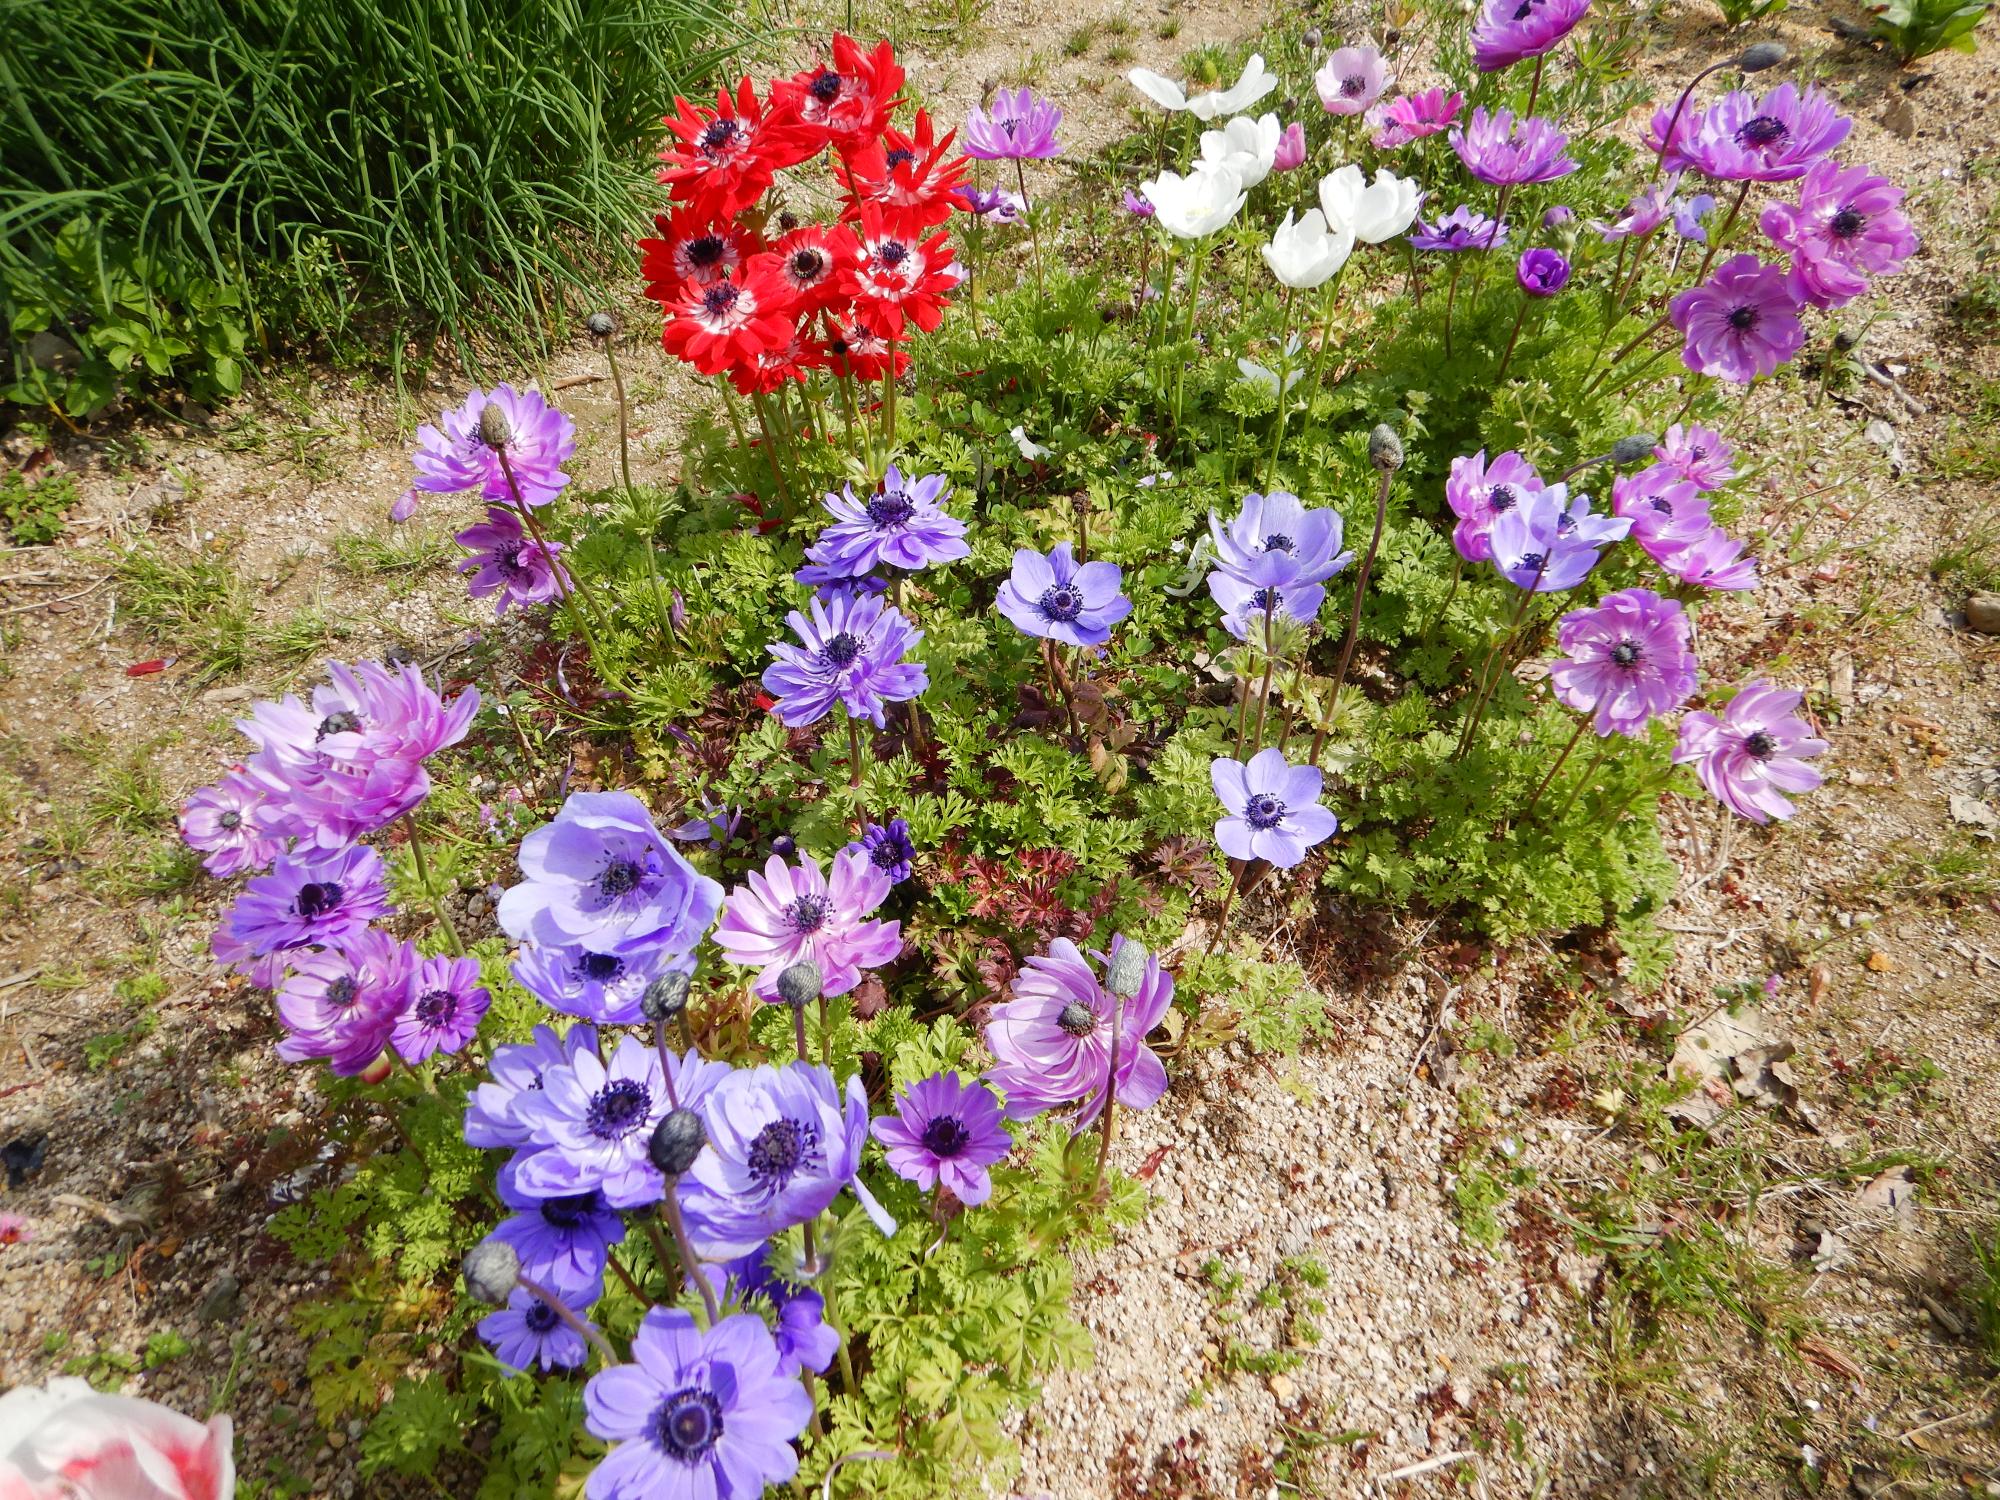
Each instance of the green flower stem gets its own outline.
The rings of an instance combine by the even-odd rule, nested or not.
[[[1462,251],[1454,254],[1448,286],[1447,302],[1443,327],[1443,350],[1447,359],[1452,358],[1452,326],[1455,310],[1456,293],[1462,272]]]
[[[1190,254],[1193,258],[1183,338],[1190,341],[1193,337],[1202,275],[1207,255],[1208,239],[1204,239],[1190,242]],[[1177,441],[1181,425],[1186,369],[1192,361],[1191,357],[1182,361],[1176,374],[1174,409],[1174,427]]]
[[[1109,1063],[1101,1121],[1101,1139],[1094,1172],[1090,1198],[1095,1202],[1102,1192],[1106,1167],[1115,1137],[1116,1091],[1125,998],[1121,995],[1116,997],[1113,1032],[1109,1052]]]
[[[1273,634],[1275,603],[1275,597],[1266,606],[1264,613],[1264,668],[1259,695],[1259,706],[1252,749],[1253,754],[1262,748],[1271,687],[1276,661]]]
[[[434,886],[424,846],[413,811],[404,815],[403,819],[418,879],[427,902],[437,917],[443,929],[448,949],[454,957],[464,957],[466,949],[441,897]]]
[[[1694,275],[1691,284],[1698,284],[1704,280],[1713,262],[1727,240],[1743,208],[1752,182],[1746,178],[1741,184],[1724,221],[1710,237],[1708,247],[1700,266]]]
[[[1590,785],[1594,772],[1608,758],[1611,742],[1608,737],[1601,741],[1593,755],[1578,776],[1569,795],[1551,820],[1552,824],[1559,826],[1585,789]],[[1606,822],[1616,822],[1615,815]],[[1533,808],[1532,800],[1528,810]],[[1625,809],[1621,806],[1619,814]]]
[[[1521,332],[1533,300],[1524,292],[1520,299],[1520,306],[1501,359],[1493,377],[1493,381],[1496,386],[1504,378],[1509,367]]]
[[[1025,182],[1024,164],[1021,158],[1016,157],[1014,162],[1024,215],[1030,228],[1033,265],[1036,285],[1038,312],[1046,305],[1042,258],[1036,217],[1030,204]]]
[[[850,714],[847,718],[847,732],[850,768],[849,787],[856,803],[854,814],[858,831],[866,825],[866,814],[862,802],[863,778],[863,757],[862,738],[858,720]]]
[[[625,386],[615,352],[615,334],[605,339],[605,350],[618,408],[620,468],[624,487],[629,495],[634,488],[631,473],[629,455],[629,412]]]
[[[1590,721],[1580,715],[1574,731],[1540,783],[1536,787],[1519,815],[1523,820],[1530,814],[1578,744]]]
[[[768,404],[763,392],[753,392],[752,399],[762,438],[762,444],[775,486],[775,496],[781,508],[781,515],[788,520],[792,518],[792,501],[779,460],[777,440],[771,423]]]
[[[1385,528],[1387,503],[1394,471],[1386,468],[1380,471],[1376,501],[1375,523],[1370,542],[1357,575],[1353,602],[1341,656],[1330,693],[1326,713],[1314,737],[1307,763],[1316,767],[1329,729],[1336,715],[1340,697],[1357,645],[1364,596]]]
[[[1547,567],[1548,559],[1545,555],[1529,587],[1525,590],[1507,629],[1492,648],[1482,669],[1475,692],[1474,702],[1458,744],[1451,758],[1454,762],[1462,758],[1469,748],[1485,710],[1504,670],[1502,663],[1503,650],[1513,643],[1532,604]]]
[[[1278,375],[1277,409],[1272,447],[1267,469],[1265,489],[1267,494],[1276,482],[1276,472],[1286,428],[1289,409],[1288,401],[1289,349],[1296,298],[1296,288],[1286,288],[1277,358],[1274,362]],[[1325,342],[1323,338],[1321,346],[1322,353]]]

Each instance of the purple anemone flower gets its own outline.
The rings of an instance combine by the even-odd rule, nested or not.
[[[961,139],[965,155],[984,160],[1050,159],[1061,152],[1055,135],[1064,115],[1061,108],[1024,86],[1012,90],[1003,88],[995,93],[989,110],[976,105],[971,110]]]
[[[1128,189],[1124,189],[1122,201],[1124,208],[1130,213],[1140,218],[1151,219],[1156,215],[1158,209],[1148,200]]]
[[[1663,554],[1656,559],[1664,570],[1684,583],[1714,590],[1739,591],[1756,587],[1758,577],[1754,558],[1745,555],[1746,546],[1718,526],[1711,525],[1699,536],[1685,545]]]
[[[977,218],[1001,225],[1012,225],[1025,221],[1026,204],[1019,194],[1003,188],[982,189],[970,184],[962,184],[950,195],[964,210]]]
[[[1350,46],[1337,49],[1314,75],[1315,87],[1326,113],[1337,116],[1362,114],[1374,105],[1395,79],[1387,70],[1382,55],[1374,46]]]
[[[699,874],[657,831],[645,806],[629,792],[571,793],[555,820],[525,836],[517,858],[525,880],[503,892],[496,909],[500,926],[515,940],[557,947],[579,945],[601,953],[685,954],[693,949],[715,918],[723,894],[720,884]]]
[[[1409,242],[1415,249],[1450,252],[1495,248],[1507,244],[1509,230],[1503,222],[1496,227],[1494,220],[1467,205],[1461,205],[1442,218],[1428,223],[1420,218],[1417,222],[1416,231],[1409,236]]]
[[[867,719],[878,728],[886,727],[885,704],[917,699],[930,686],[924,663],[903,659],[924,637],[896,608],[874,594],[822,603],[816,599],[810,602],[811,617],[792,610],[787,620],[800,643],[774,642],[767,648],[776,659],[762,674],[762,687],[777,699],[775,713],[787,728],[799,728],[824,718],[837,700],[851,719]]]
[[[478,599],[497,594],[496,616],[504,616],[510,607],[530,607],[560,598],[570,582],[556,555],[564,550],[562,542],[535,540],[512,511],[489,506],[486,521],[458,532],[454,539],[471,554],[457,565],[456,572],[472,575],[468,588],[469,598]]]
[[[1013,982],[1010,1000],[994,1008],[983,1035],[997,1063],[984,1077],[1004,1094],[1008,1119],[1025,1119],[1068,1104],[1081,1106],[1071,1128],[1081,1131],[1101,1113],[1111,1066],[1111,1039],[1115,1028],[1119,1037],[1116,1095],[1121,1106],[1144,1109],[1159,1099],[1168,1087],[1164,1066],[1145,1041],[1173,1000],[1174,980],[1150,954],[1137,994],[1122,1002],[1102,985],[1090,959],[1106,970],[1127,939],[1115,935],[1109,953],[1083,954],[1070,939],[1054,939],[1047,955],[1030,956]]]
[[[1721,716],[1696,710],[1683,715],[1673,762],[1692,765],[1704,787],[1734,813],[1758,824],[1789,818],[1796,809],[1784,794],[1809,791],[1823,783],[1821,774],[1805,762],[1829,749],[1827,741],[1814,736],[1810,725],[1796,713],[1804,695],[1759,678],[1736,694]]]
[[[410,978],[407,1005],[397,1020],[391,1040],[404,1062],[417,1063],[436,1053],[456,1054],[472,1038],[491,1003],[491,993],[480,982],[480,967],[476,959],[442,956],[420,959]]]
[[[726,1259],[752,1253],[771,1237],[817,1216],[848,1188],[885,1235],[892,1235],[897,1227],[856,1176],[868,1128],[868,1104],[860,1078],[851,1075],[843,1093],[826,1067],[797,1061],[784,1066],[728,1070],[701,1103],[708,1141],[677,1189],[696,1249],[707,1259]]]
[[[863,859],[886,876],[892,885],[899,884],[910,877],[916,853],[907,820],[895,817],[885,825],[870,823],[865,827],[860,839],[846,846],[842,852]]]
[[[1524,496],[1520,504],[1497,517],[1489,536],[1492,552],[1490,560],[1496,571],[1515,585],[1539,593],[1566,590],[1581,582],[1598,562],[1602,546],[1627,534],[1631,523],[1622,517],[1589,517],[1586,504],[1580,517],[1577,503],[1569,499],[1566,485],[1556,484]]]
[[[325,1057],[336,1076],[357,1077],[381,1056],[407,1000],[417,955],[412,947],[372,927],[350,935],[340,949],[324,948],[290,956],[290,971],[276,991],[275,1006],[287,1033],[275,1048],[280,1059],[296,1062]]]
[[[1610,224],[1593,221],[1593,226],[1604,241],[1613,242],[1628,238],[1646,238],[1662,226],[1673,212],[1673,196],[1678,178],[1663,183],[1650,185],[1631,200],[1623,217]]]
[[[474,389],[461,407],[443,413],[438,426],[426,424],[418,428],[415,489],[436,493],[458,493],[472,489],[488,500],[539,506],[553,501],[570,480],[561,467],[576,452],[574,425],[567,416],[550,407],[536,389],[519,392],[504,382],[489,393]],[[508,483],[498,449],[489,441],[497,424],[505,435],[505,450],[519,493]],[[488,404],[496,409],[497,417],[486,416]]]
[[[1489,561],[1492,555],[1490,533],[1496,519],[1545,487],[1540,475],[1515,451],[1499,454],[1489,465],[1483,448],[1477,454],[1453,459],[1446,484],[1446,499],[1459,520],[1453,534],[1454,547],[1466,562]]]
[[[1283,619],[1302,625],[1311,624],[1317,617],[1325,599],[1325,586],[1318,584],[1294,583],[1258,585],[1216,568],[1207,575],[1207,588],[1222,614],[1224,628],[1237,640],[1262,642],[1267,623]]]
[[[1456,121],[1464,102],[1464,94],[1438,87],[1379,103],[1367,111],[1364,122],[1376,132],[1372,142],[1378,150],[1396,149],[1411,142],[1446,130]]]
[[[636,946],[616,951],[601,951],[586,944],[523,944],[510,970],[521,987],[559,1012],[607,1025],[639,1025],[644,1020],[640,1004],[646,987],[669,971],[691,973],[695,966],[691,952]]]
[[[1480,72],[1497,71],[1525,59],[1544,56],[1561,43],[1589,11],[1589,0],[1484,0],[1470,32],[1475,64]]]
[[[309,946],[338,947],[392,909],[387,897],[384,868],[380,856],[368,846],[352,845],[332,852],[311,851],[279,855],[269,873],[252,877],[223,921],[224,932],[257,956]]]
[[[1015,550],[1011,574],[998,591],[995,607],[1025,634],[1076,646],[1098,646],[1108,641],[1113,627],[1129,616],[1132,602],[1122,593],[1122,570],[1103,560],[1076,565],[1070,544],[1062,542],[1046,555],[1027,549]]]
[[[1677,294],[1669,303],[1670,321],[1684,337],[1683,361],[1690,371],[1744,384],[1772,372],[1795,356],[1806,340],[1797,301],[1784,271],[1743,253],[1717,267],[1706,282]]]
[[[809,958],[820,966],[824,995],[846,994],[859,983],[861,971],[891,962],[902,950],[900,922],[868,919],[889,895],[893,883],[888,872],[866,857],[844,850],[833,857],[830,878],[809,855],[801,855],[795,868],[773,854],[760,873],[752,870],[728,896],[713,940],[731,962],[759,969],[753,988],[767,1001],[776,1001],[778,976],[793,964]]]
[[[602,1192],[594,1188],[577,1193],[546,1196],[523,1192],[515,1180],[514,1162],[510,1161],[498,1174],[497,1191],[502,1203],[515,1212],[495,1228],[489,1238],[511,1246],[519,1260],[520,1275],[567,1296],[594,1287],[606,1270],[611,1247],[625,1240],[625,1217],[607,1203]],[[585,1306],[597,1299],[594,1295],[578,1300]]]
[[[1571,276],[1571,263],[1557,250],[1537,247],[1524,251],[1517,264],[1517,283],[1523,292],[1532,297],[1541,298],[1554,296],[1566,286]]]
[[[631,1345],[635,1363],[604,1369],[590,1379],[584,1391],[585,1424],[592,1434],[614,1446],[586,1481],[585,1500],[753,1500],[797,1473],[798,1456],[793,1446],[812,1414],[813,1402],[795,1375],[784,1374],[773,1337],[760,1318],[747,1314],[730,1315],[703,1332],[688,1312],[656,1307],[647,1312]]]
[[[1591,715],[1597,735],[1639,736],[1651,720],[1682,706],[1697,686],[1697,661],[1690,647],[1692,626],[1681,604],[1642,587],[1609,593],[1596,606],[1570,611],[1558,620],[1558,641],[1565,656],[1551,667],[1550,679],[1558,699],[1573,709]]]
[[[1295,494],[1274,490],[1270,495],[1247,494],[1236,517],[1225,527],[1211,510],[1208,522],[1220,567],[1248,578],[1251,564],[1270,553],[1281,553],[1296,564],[1289,581],[1308,584],[1324,582],[1352,562],[1354,553],[1342,550],[1343,520],[1332,508],[1307,509]]]
[[[1815,164],[1799,182],[1799,204],[1773,204],[1764,210],[1759,224],[1770,240],[1793,255],[1788,281],[1796,298],[1822,309],[1841,307],[1866,291],[1870,277],[1897,272],[1918,247],[1918,239],[1900,208],[1903,189],[1863,167],[1846,168],[1826,159]]]
[[[1677,478],[1693,483],[1706,492],[1716,489],[1736,475],[1732,464],[1734,449],[1718,432],[1700,425],[1676,423],[1669,427],[1654,451],[1657,462]]]
[[[584,1335],[575,1330],[543,1299],[517,1286],[509,1295],[507,1306],[479,1320],[476,1332],[489,1345],[508,1374],[581,1368],[587,1361],[589,1346]],[[602,1282],[577,1288],[546,1288],[562,1298],[569,1309],[578,1314],[602,1296]]]
[[[1691,168],[1717,180],[1775,182],[1796,179],[1839,146],[1851,131],[1852,120],[1840,114],[1832,99],[1813,86],[1802,90],[1788,81],[1760,99],[1745,91],[1733,91],[1706,109],[1684,111],[1673,128],[1672,142],[1663,140],[1674,110],[1665,105],[1655,113],[1645,144],[1662,157],[1663,170],[1675,173]]]
[[[269,835],[259,823],[257,815],[269,797],[265,788],[239,771],[231,771],[212,786],[204,787],[192,794],[183,805],[180,821],[181,837],[187,845],[206,854],[201,866],[210,875],[226,880],[247,870],[261,870],[270,864],[285,847],[283,840]]]
[[[1211,764],[1211,783],[1227,814],[1215,824],[1215,837],[1223,852],[1234,860],[1265,860],[1277,868],[1288,869],[1300,864],[1310,849],[1338,831],[1337,818],[1318,804],[1323,776],[1317,766],[1289,766],[1282,752],[1274,747],[1261,750],[1246,763],[1218,756]]]
[[[779,1276],[769,1265],[770,1248],[766,1247],[712,1269],[726,1273],[725,1292],[732,1287],[738,1300],[751,1312],[771,1308],[776,1320],[773,1332],[783,1374],[796,1377],[802,1368],[823,1374],[839,1350],[841,1335],[826,1322],[823,1295]]]
[[[1510,110],[1502,109],[1490,114],[1480,106],[1464,126],[1451,129],[1449,143],[1473,177],[1492,185],[1514,185],[1550,181],[1576,170],[1577,163],[1564,153],[1568,137],[1550,121],[1537,117],[1516,118]]]
[[[540,1092],[544,1075],[552,1069],[570,1067],[577,1055],[597,1052],[597,1032],[591,1025],[577,1025],[560,1037],[550,1026],[537,1024],[529,1042],[497,1047],[487,1065],[488,1079],[474,1087],[467,1103],[464,1133],[467,1144],[482,1149],[504,1149],[527,1145],[531,1138],[525,1122],[516,1116],[514,1106],[519,1099]]]
[[[985,1203],[993,1190],[987,1168],[1006,1157],[1012,1144],[998,1099],[978,1080],[962,1081],[955,1071],[931,1075],[896,1095],[893,1115],[878,1116],[872,1127],[875,1139],[886,1147],[889,1168],[925,1191],[941,1185],[969,1207]]]
[[[966,524],[944,512],[938,503],[950,485],[944,475],[906,478],[895,465],[889,465],[881,485],[864,500],[857,499],[850,484],[841,495],[827,494],[822,502],[835,519],[808,551],[809,559],[827,566],[846,566],[848,576],[864,575],[882,564],[910,572],[967,557]]]
[[[1707,244],[1707,221],[1712,218],[1718,206],[1716,198],[1712,194],[1700,193],[1686,199],[1677,199],[1672,207],[1676,233],[1684,240]]]
[[[1702,489],[1691,481],[1677,477],[1675,471],[1658,462],[1638,474],[1617,476],[1613,483],[1612,512],[1631,521],[1631,536],[1655,563],[1662,561],[1702,538],[1712,525],[1708,500]]]

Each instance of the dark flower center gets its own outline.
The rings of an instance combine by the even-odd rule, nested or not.
[[[797,896],[785,910],[788,917],[796,932],[802,935],[817,931],[825,922],[829,914],[831,904],[828,898],[811,894]]]
[[[710,153],[718,153],[733,142],[737,134],[737,127],[731,119],[718,118],[707,125],[699,139],[700,147]]]
[[[905,492],[898,490],[875,493],[868,502],[866,508],[870,520],[877,526],[899,526],[908,521],[914,510],[913,504]]]
[[[852,664],[861,653],[861,642],[852,632],[842,631],[827,640],[821,652],[821,657],[826,664],[835,668],[844,668]]]
[[[655,1416],[655,1439],[666,1454],[691,1467],[705,1460],[723,1433],[721,1404],[709,1391],[700,1387],[688,1387],[668,1396]]]
[[[1265,830],[1277,826],[1287,814],[1286,803],[1271,794],[1260,794],[1248,798],[1244,816],[1254,830]]]
[[[313,920],[329,915],[338,909],[343,898],[342,888],[338,883],[328,881],[324,882],[310,882],[302,886],[296,898],[296,912],[302,919]]]
[[[442,1026],[454,1016],[458,1007],[458,997],[450,990],[433,990],[423,995],[417,1002],[414,1008],[415,1015],[420,1025],[433,1028]]]
[[[702,305],[709,315],[719,317],[729,312],[738,300],[739,290],[735,284],[727,281],[718,281],[707,287],[702,294]]]
[[[794,253],[790,262],[791,273],[796,280],[809,283],[819,279],[825,269],[826,258],[819,250],[804,247]]]
[[[611,900],[625,896],[639,887],[644,876],[644,870],[637,862],[626,859],[613,859],[600,875],[598,883],[601,894]]]
[[[914,852],[907,842],[892,835],[879,841],[870,853],[871,862],[880,869],[891,870],[906,862]]]
[[[226,831],[234,831],[242,824],[242,815],[234,810],[228,810],[219,815],[218,820],[219,826]]]
[[[1044,591],[1038,602],[1038,607],[1045,617],[1053,621],[1068,622],[1076,620],[1081,614],[1084,602],[1080,591],[1072,585],[1057,584]]]
[[[1749,120],[1736,131],[1736,138],[1739,143],[1761,149],[1770,147],[1784,140],[1789,135],[1789,128],[1784,121],[1774,116],[1760,115]]]
[[[1707,455],[1706,447],[1699,445],[1694,445],[1688,451],[1689,461],[1697,463],[1705,459]]]
[[[529,1331],[539,1335],[544,1335],[552,1331],[561,1319],[550,1304],[538,1298],[533,1298],[524,1315],[524,1322]]]
[[[1567,511],[1558,511],[1556,522],[1557,536],[1565,536],[1574,531],[1577,525],[1577,519]]]
[[[1608,653],[1613,664],[1624,669],[1634,668],[1641,660],[1641,651],[1637,644],[1629,640],[1622,640]]]
[[[336,1009],[344,1011],[352,1007],[359,998],[359,984],[352,975],[342,975],[329,982],[325,992],[325,997],[328,1004]]]
[[[1777,748],[1774,739],[1767,732],[1759,730],[1747,737],[1743,746],[1744,751],[1754,759],[1763,760],[1770,758]]]
[[[593,1135],[608,1141],[619,1141],[644,1125],[652,1107],[652,1095],[647,1085],[637,1079],[617,1079],[610,1082],[593,1097],[586,1111],[586,1126]]]
[[[1262,550],[1266,552],[1279,551],[1291,554],[1296,550],[1294,540],[1286,534],[1272,533],[1265,537],[1262,544]]]
[[[1834,215],[1829,224],[1829,233],[1834,237],[1840,239],[1851,239],[1861,234],[1867,223],[1867,217],[1850,206],[1846,206]]]
[[[1512,486],[1501,484],[1493,486],[1489,492],[1488,501],[1491,510],[1496,514],[1512,509],[1518,502],[1518,495]]]
[[[839,97],[844,86],[844,79],[837,73],[829,71],[821,71],[811,82],[808,87],[813,98],[823,105],[830,104]]]
[[[1674,513],[1671,501],[1662,496],[1651,498],[1649,503],[1656,512],[1670,517]]]
[[[955,1117],[941,1115],[934,1118],[926,1125],[921,1137],[925,1149],[936,1157],[953,1157],[963,1151],[970,1139],[970,1134],[963,1124]]]
[[[897,168],[910,163],[916,159],[913,151],[903,148],[893,148],[884,154],[886,166],[892,171]]]
[[[1538,573],[1545,567],[1547,559],[1545,554],[1538,552],[1531,552],[1523,555],[1520,561],[1521,569],[1534,571]]]
[[[321,740],[334,734],[359,732],[362,724],[357,714],[350,710],[341,710],[325,717],[321,722],[316,732],[316,740]]]
[[[706,269],[720,263],[725,257],[727,248],[726,243],[720,235],[708,234],[689,239],[684,248],[684,255],[689,264],[698,269]]]
[[[1282,602],[1282,591],[1276,588],[1268,587],[1256,591],[1250,602],[1255,610],[1262,613],[1275,613]]]
[[[579,1227],[598,1209],[598,1195],[594,1190],[586,1193],[559,1196],[544,1200],[539,1205],[540,1214],[546,1224],[560,1230],[573,1230]]]
[[[599,984],[607,984],[616,979],[625,969],[625,962],[614,954],[585,953],[576,966],[578,973],[588,981]]]
[[[1097,1016],[1093,1010],[1080,1002],[1072,1001],[1064,1005],[1056,1020],[1059,1028],[1069,1036],[1077,1038],[1087,1037],[1093,1033],[1097,1024]]]
[[[797,1171],[819,1148],[819,1129],[814,1124],[782,1118],[769,1123],[753,1138],[748,1150],[746,1166],[761,1187],[773,1192],[782,1190]]]
[[[1734,329],[1747,332],[1757,326],[1761,315],[1758,308],[1748,305],[1735,307],[1727,316],[1728,323]]]
[[[891,240],[881,243],[876,252],[877,259],[886,267],[893,268],[898,266],[908,257],[909,248],[899,241]]]
[[[1534,7],[1538,4],[1543,3],[1543,0],[1523,0],[1513,13],[1512,20],[1521,21],[1528,19],[1533,13]]]
[[[1359,76],[1348,76],[1341,79],[1340,92],[1343,97],[1354,98],[1365,92],[1367,87],[1367,81],[1365,77]]]

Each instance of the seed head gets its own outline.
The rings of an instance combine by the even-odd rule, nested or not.
[[[678,1178],[690,1168],[705,1143],[705,1134],[700,1116],[688,1109],[674,1109],[665,1114],[653,1132],[648,1146],[650,1160],[657,1170],[670,1179]]]
[[[1767,41],[1754,44],[1744,50],[1735,63],[1741,73],[1749,74],[1763,71],[1782,63],[1788,55],[1788,50],[1784,44],[1774,41]]]
[[[686,1007],[690,984],[690,976],[681,972],[668,972],[649,984],[641,996],[641,1010],[646,1019],[653,1022],[670,1021],[680,1016]]]
[[[482,407],[479,422],[479,434],[482,441],[487,447],[497,450],[503,450],[511,444],[513,434],[506,415],[495,402],[490,400]]]
[[[822,992],[823,978],[820,966],[810,958],[791,964],[778,977],[776,986],[780,999],[788,1006],[800,1008],[819,998]]]
[[[488,1239],[472,1247],[462,1261],[462,1273],[469,1294],[481,1302],[504,1306],[517,1283],[519,1272],[519,1260],[515,1249],[503,1241]]]
[[[1629,435],[1615,441],[1608,456],[1613,464],[1623,466],[1651,459],[1657,441],[1656,437],[1650,433],[1641,432]]]
[[[597,338],[608,338],[615,330],[615,321],[608,312],[599,311],[591,314],[586,320],[586,329],[591,336]]]
[[[1402,467],[1405,457],[1402,441],[1393,429],[1386,424],[1378,424],[1371,432],[1368,443],[1369,462],[1381,472],[1391,473]]]
[[[1128,1000],[1136,996],[1144,980],[1149,957],[1148,950],[1141,944],[1128,939],[1114,952],[1109,965],[1106,986],[1112,994]]]

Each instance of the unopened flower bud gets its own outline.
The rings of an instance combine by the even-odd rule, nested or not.
[[[486,446],[495,450],[505,449],[511,444],[513,433],[506,415],[495,402],[488,400],[481,410],[478,427],[480,439]]]
[[[586,320],[586,328],[589,334],[596,338],[608,338],[615,330],[615,321],[608,312],[599,311],[591,314]]]
[[[1746,74],[1761,72],[1782,63],[1788,55],[1788,50],[1784,44],[1776,41],[1765,41],[1754,44],[1745,49],[1736,62],[1737,70]]]
[[[822,992],[823,978],[820,966],[812,959],[805,959],[791,965],[781,972],[776,982],[776,988],[782,1002],[794,1008],[800,1008],[819,998]]]
[[[1386,424],[1378,424],[1371,432],[1368,443],[1368,456],[1371,464],[1384,473],[1394,472],[1403,465],[1405,457],[1403,445],[1395,431]]]
[[[1105,986],[1112,994],[1128,1000],[1136,996],[1144,980],[1150,955],[1144,945],[1128,939],[1118,946],[1111,956]]]
[[[1542,218],[1543,228],[1554,229],[1559,228],[1573,222],[1576,216],[1573,210],[1565,205],[1556,205],[1546,210]]]
[[[690,1168],[705,1143],[705,1134],[700,1117],[690,1109],[671,1109],[660,1121],[653,1131],[648,1148],[650,1160],[656,1169],[670,1179],[681,1177]]]
[[[1622,466],[1642,462],[1652,458],[1658,440],[1652,433],[1638,432],[1616,440],[1610,451],[1609,458],[1614,465]]]
[[[1310,51],[1319,48],[1323,41],[1323,33],[1319,27],[1312,27],[1305,31],[1302,39],[1305,47]]]
[[[670,971],[651,982],[642,994],[640,1005],[642,1014],[650,1022],[670,1021],[680,1016],[685,1009],[690,988],[690,977],[684,972]]]
[[[519,1274],[519,1258],[512,1246],[503,1241],[487,1239],[472,1247],[465,1255],[462,1264],[462,1274],[469,1294],[479,1301],[504,1306],[516,1286]]]
[[[772,838],[769,845],[770,853],[782,859],[791,859],[797,852],[797,844],[795,838],[787,834],[779,834]]]

